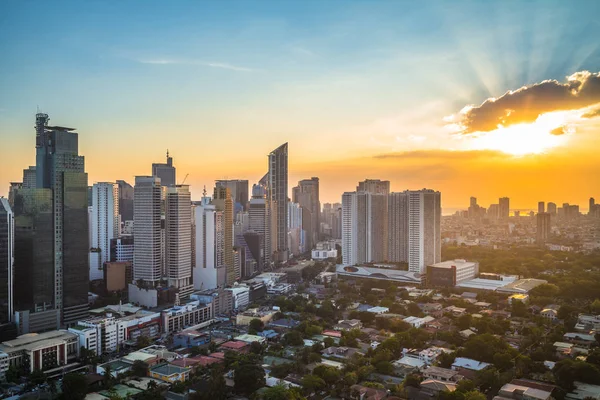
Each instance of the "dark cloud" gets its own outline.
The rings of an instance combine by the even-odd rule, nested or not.
[[[462,133],[485,132],[495,130],[498,125],[507,126],[519,123],[527,123],[535,121],[541,114],[553,111],[581,109],[600,102],[600,73],[591,73],[587,71],[581,71],[570,76],[564,84],[555,80],[547,80],[530,86],[526,86],[514,91],[509,91],[497,99],[488,99],[479,106],[465,109],[461,114]]]
[[[416,150],[412,151],[393,153],[388,153],[376,155],[373,158],[380,159],[414,160],[468,160],[497,157],[507,158],[506,153],[494,150],[468,150],[462,151],[440,150]]]
[[[550,134],[558,136],[561,135],[565,134],[565,128],[562,126],[559,127],[554,129],[550,131]]]

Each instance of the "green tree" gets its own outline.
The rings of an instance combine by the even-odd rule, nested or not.
[[[83,400],[86,396],[88,388],[86,380],[84,376],[80,374],[76,373],[69,373],[64,376],[62,384],[62,388],[63,396],[64,400]]]
[[[8,369],[5,375],[5,378],[7,382],[18,383],[20,375],[20,374],[19,370],[15,367],[11,365]]]
[[[296,389],[289,389],[282,385],[276,385],[276,386],[268,388],[263,392],[261,396],[262,400],[306,400]]]
[[[39,369],[35,369],[30,375],[29,377],[29,381],[33,387],[41,384],[45,382],[46,381],[46,377],[44,373]]]
[[[134,376],[140,377],[144,377],[147,376],[149,367],[148,364],[143,361],[139,360],[137,360],[132,364],[131,371]]]
[[[457,319],[457,325],[460,330],[464,330],[470,328],[472,325],[472,318],[470,314],[466,314],[461,316]]]
[[[301,333],[297,331],[291,331],[287,333],[286,333],[283,338],[284,343],[290,346],[302,346],[304,343]]]
[[[443,368],[450,368],[454,362],[456,357],[456,352],[452,352],[448,353],[444,352],[437,358],[438,364],[439,366]]]
[[[460,392],[465,393],[472,391],[476,389],[475,383],[471,380],[467,379],[463,379],[458,382],[457,381],[456,390]]]
[[[151,339],[149,337],[142,335],[138,337],[136,341],[136,345],[137,349],[141,349],[150,346],[152,343]]]
[[[243,360],[234,371],[234,388],[237,393],[248,395],[265,386],[265,374],[264,369],[260,366],[247,360]]]
[[[416,388],[420,388],[421,379],[420,376],[413,374],[408,374],[403,382],[404,386],[414,387]]]
[[[480,392],[478,391],[471,391],[464,394],[464,400],[486,400],[486,396]]]
[[[341,372],[337,368],[321,364],[314,368],[312,373],[317,376],[323,379],[327,385],[333,385],[339,380]]]
[[[330,337],[326,337],[323,342],[325,348],[327,348],[335,345],[335,340],[334,339]]]
[[[303,377],[301,381],[301,384],[307,394],[317,392],[321,390],[327,386],[324,380],[318,376],[312,374],[308,374]]]
[[[264,322],[257,318],[255,318],[251,320],[249,324],[249,329],[251,329],[255,331],[256,332],[260,332],[264,330]]]

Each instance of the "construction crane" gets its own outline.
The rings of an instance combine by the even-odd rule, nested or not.
[[[181,185],[183,185],[188,177],[190,175],[188,174],[190,173],[186,174],[182,182],[181,181]]]

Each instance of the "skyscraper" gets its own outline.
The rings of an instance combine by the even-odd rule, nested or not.
[[[408,262],[408,214],[409,196],[407,192],[395,192],[389,194],[388,201],[388,255],[387,260],[391,262]]]
[[[510,210],[510,201],[508,197],[503,197],[499,199],[499,219],[507,219],[509,218]]]
[[[276,245],[272,250],[276,256],[277,261],[286,261],[288,257],[287,232],[287,214],[288,208],[287,204],[288,198],[288,143],[285,143],[270,153],[268,157],[269,164],[268,177],[268,197],[271,209],[271,226],[275,229],[270,233],[276,239],[272,242]]]
[[[441,196],[440,192],[427,189],[417,191],[407,191],[408,195],[408,258],[409,270],[415,272],[424,273],[427,266],[441,261]]]
[[[193,290],[192,279],[192,240],[191,217],[192,211],[191,196],[188,185],[175,185],[167,188],[166,197],[165,238],[165,268],[167,275],[169,285],[178,288],[179,292],[179,299],[187,299]]]
[[[220,286],[224,286],[226,282],[226,270],[223,264],[223,211],[217,211],[215,205],[211,204],[211,197],[204,196],[200,202],[194,203],[194,224],[195,228],[194,237],[194,245],[195,265],[193,273],[194,289],[199,290],[215,289]]]
[[[13,320],[13,303],[14,299],[13,292],[13,287],[14,239],[14,216],[11,208],[6,198],[0,198],[0,324],[4,324]]]
[[[545,211],[545,202],[541,201],[539,202],[538,203],[538,213],[544,213]]]
[[[259,270],[270,261],[271,249],[270,244],[271,242],[269,226],[266,193],[266,189],[261,184],[254,184],[252,190],[252,197],[249,203],[249,231],[257,233],[262,238],[257,241],[260,243]]]
[[[118,184],[119,196],[119,210],[120,218],[121,222],[128,221],[133,221],[133,212],[134,190],[133,186],[123,180],[117,180],[116,183]]]
[[[537,214],[536,219],[537,225],[536,236],[536,240],[538,244],[543,244],[549,239],[551,232],[551,214],[543,212]]]
[[[142,280],[153,285],[161,279],[162,275],[161,232],[161,182],[160,178],[152,176],[137,176],[135,179],[134,196],[134,226],[135,232],[133,272],[134,280]]]
[[[23,187],[26,188],[35,188],[37,184],[36,168],[35,166],[31,166],[26,169],[23,170]]]
[[[49,118],[47,114],[37,113],[36,121],[36,189],[50,189],[52,201],[53,235],[54,308],[60,311],[62,324],[69,325],[88,315],[88,288],[89,266],[88,208],[87,175],[84,169],[84,157],[78,154],[78,135],[73,128],[58,126],[48,126]]]
[[[303,208],[303,213],[310,224],[303,224],[303,228],[306,233],[306,251],[313,249],[319,240],[320,224],[320,211],[321,207],[319,197],[319,178],[313,177],[310,179],[305,179],[298,182],[298,186],[294,187],[292,191],[292,202],[297,203]]]
[[[92,188],[92,210],[90,232],[91,232],[90,255],[90,261],[89,280],[103,279],[103,269],[104,263],[111,261],[110,248],[110,243],[113,238],[118,238],[120,231],[120,223],[118,198],[119,194],[118,185],[114,183],[95,183]]]
[[[362,191],[377,194],[383,194],[388,195],[390,192],[390,181],[382,181],[378,179],[367,179],[359,183],[356,189],[357,193]]]
[[[234,239],[233,233],[234,229],[233,222],[233,201],[229,188],[216,186],[214,190],[213,201],[217,211],[221,211],[223,214],[223,260],[227,275],[227,284],[232,285],[239,277],[236,273],[233,249]]]
[[[384,261],[387,256],[386,252],[387,246],[384,235],[387,230],[387,195],[380,193],[363,192],[345,192],[342,197],[342,253],[343,263],[351,265],[368,262]]]
[[[548,202],[547,207],[547,212],[552,216],[556,216],[557,214],[557,206],[556,204],[552,202]]]
[[[216,186],[229,188],[234,204],[234,214],[242,210],[246,210],[248,206],[249,194],[249,189],[248,180],[235,179],[235,180],[216,180]]]
[[[171,186],[176,184],[176,169],[173,165],[173,158],[169,156],[169,153],[167,149],[166,159],[166,163],[152,163],[152,176],[159,177],[161,180],[161,185],[166,187]]]

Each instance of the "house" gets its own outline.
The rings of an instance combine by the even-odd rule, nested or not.
[[[411,349],[403,349],[403,356],[417,359],[423,362],[424,364],[429,365],[433,364],[442,353],[450,353],[451,350],[440,347],[432,347],[425,349],[421,350]]]
[[[569,332],[571,333],[566,333],[562,336],[566,342],[572,343],[587,347],[591,347],[592,345],[596,344],[596,340],[594,335],[586,334],[575,332]]]
[[[276,331],[272,330],[264,330],[261,332],[257,332],[257,335],[266,339],[267,340],[274,340],[278,338],[280,336],[279,335]]]
[[[441,317],[443,313],[443,308],[442,304],[438,303],[422,303],[417,305],[419,306],[419,307],[423,313],[427,315],[431,315],[435,317]]]
[[[206,367],[212,365],[212,364],[223,363],[223,360],[216,358],[200,355],[202,356],[180,358],[169,363],[173,365],[184,368],[190,368],[194,371],[201,367]]]
[[[421,382],[420,386],[422,392],[431,396],[437,397],[440,392],[448,391],[446,392],[452,392],[456,390],[456,383],[452,382],[444,382],[431,379],[428,379]]]
[[[342,347],[336,347],[332,346],[321,351],[322,355],[328,357],[332,357],[342,359],[347,359],[351,358],[354,354],[365,355],[354,348]]]
[[[520,400],[524,399],[539,400],[547,400],[551,399],[553,386],[551,385],[541,385],[530,384],[528,385],[526,380],[513,380],[513,382],[506,384],[499,390],[498,395],[494,399],[498,400],[511,399]],[[541,388],[544,386],[549,386],[550,390]],[[523,384],[516,384],[515,381],[518,381]]]
[[[509,311],[501,310],[493,310],[490,315],[495,318],[500,319],[508,319],[511,317],[511,313]]]
[[[465,329],[465,330],[459,332],[460,336],[466,339],[467,339],[471,336],[476,334],[476,333],[469,329]]]
[[[230,341],[223,343],[219,348],[223,351],[233,351],[233,352],[245,354],[249,352],[250,347],[250,343],[245,342],[241,341]]]
[[[428,316],[421,318],[412,316],[404,319],[403,321],[411,325],[416,328],[419,328],[425,324],[426,324],[435,320],[432,316]]]
[[[461,357],[457,357],[451,367],[451,369],[456,371],[468,379],[474,379],[477,372],[482,370],[490,366],[490,364],[467,358]]]
[[[527,303],[529,300],[529,295],[527,294],[514,294],[508,297],[508,304],[511,305],[515,302]]]
[[[149,372],[149,376],[167,383],[184,382],[189,378],[191,369],[187,367],[182,367],[175,365],[165,363],[157,365],[151,368]]]
[[[471,292],[463,292],[461,295],[462,298],[465,299],[477,299],[477,293]]]
[[[544,308],[540,313],[541,316],[552,321],[556,321],[558,318],[558,312],[555,310],[551,308]]]
[[[482,301],[474,303],[474,305],[480,308],[481,309],[488,309],[492,304],[487,302],[483,302]]]
[[[338,339],[342,337],[342,335],[340,331],[324,330],[322,333],[323,336],[328,336],[334,338],[338,338]]]
[[[177,347],[191,348],[192,347],[206,346],[210,344],[211,340],[211,335],[207,332],[199,332],[195,330],[184,330],[173,335],[173,344]]]
[[[296,327],[300,324],[300,322],[296,320],[287,318],[289,319],[281,319],[269,322],[269,327],[273,328],[277,328],[286,330],[295,328]]]
[[[450,313],[455,316],[461,316],[465,314],[466,314],[466,308],[457,307],[452,305],[445,308],[444,311]]]
[[[456,382],[462,379],[462,377],[457,371],[450,369],[432,366],[430,366],[423,370],[422,373],[425,378],[443,382]]]
[[[339,331],[348,331],[354,329],[361,329],[362,327],[362,323],[360,320],[356,319],[353,319],[349,320],[341,320],[334,326],[334,330]]]
[[[235,342],[236,341],[244,342],[250,344],[254,342],[259,342],[257,343],[262,344],[266,342],[266,338],[258,335],[244,334],[234,338]]]
[[[415,370],[419,370],[423,369],[426,365],[426,363],[418,358],[408,356],[404,356],[398,360],[397,360],[392,363],[395,368],[403,370],[410,369]]]
[[[354,400],[381,400],[387,397],[387,391],[383,389],[379,389],[371,388],[360,385],[351,385],[351,393],[350,398]]]

